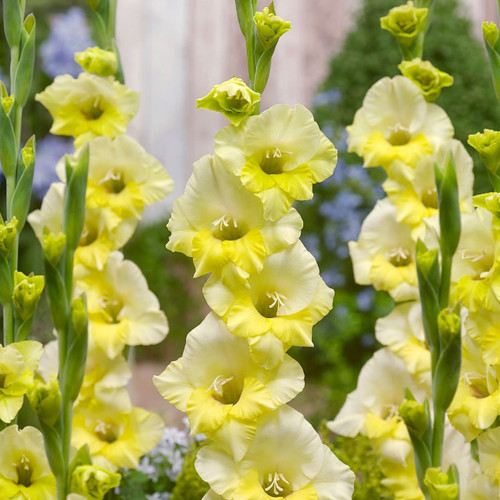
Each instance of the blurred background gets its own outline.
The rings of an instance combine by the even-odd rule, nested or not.
[[[316,424],[323,418],[332,418],[356,383],[359,370],[377,347],[374,337],[374,320],[390,311],[392,303],[388,295],[354,284],[346,242],[357,239],[361,223],[383,192],[380,186],[384,173],[376,169],[363,170],[357,157],[346,152],[345,126],[350,124],[368,88],[381,77],[397,75],[400,58],[397,45],[389,33],[380,29],[379,20],[399,0],[275,0],[276,14],[292,23],[293,29],[282,38],[275,53],[268,86],[263,97],[263,109],[279,102],[293,105],[299,102],[311,108],[324,133],[332,140],[341,154],[334,176],[315,188],[314,200],[296,205],[305,222],[302,240],[318,261],[324,280],[337,291],[333,310],[314,330],[315,349],[294,349],[290,352],[305,367],[307,386],[295,404]],[[172,424],[180,421],[173,408],[157,394],[151,383],[151,375],[160,373],[168,363],[181,355],[186,334],[202,320],[208,310],[201,294],[204,279],[194,280],[191,259],[164,250],[169,235],[165,226],[173,201],[182,194],[194,160],[213,152],[213,135],[228,122],[218,113],[196,109],[195,100],[209,92],[214,85],[235,76],[246,79],[246,55],[232,0],[119,0],[118,41],[124,65],[126,84],[141,93],[141,109],[128,131],[162,162],[176,183],[173,194],[147,212],[141,226],[124,251],[126,257],[138,263],[169,319],[171,332],[163,345],[134,350],[136,365],[132,391],[137,404],[165,414]],[[468,134],[500,124],[500,117],[481,40],[481,21],[498,20],[495,0],[436,0],[432,25],[426,39],[425,58],[455,77],[454,87],[445,90],[437,103],[447,111],[455,125],[457,138],[465,142]],[[36,12],[38,47],[34,92],[42,91],[58,74],[79,74],[79,68],[73,60],[73,53],[94,45],[90,16],[85,0],[28,0],[28,9]],[[36,133],[38,142],[33,209],[38,207],[50,183],[56,180],[54,166],[62,155],[72,151],[72,141],[47,134],[52,120],[44,108],[30,99],[24,122],[24,138]],[[39,243],[27,226],[22,236],[20,270],[42,272]],[[36,335],[48,340],[52,330],[45,304],[39,304]],[[489,191],[488,180],[476,160],[476,193]],[[8,66],[6,44],[0,44],[0,78],[7,83]]]

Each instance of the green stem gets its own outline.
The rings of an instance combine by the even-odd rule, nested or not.
[[[14,328],[13,307],[12,302],[11,302],[4,305],[3,314],[4,337],[3,341],[3,345],[5,346],[14,342]]]
[[[63,395],[61,420],[62,424],[62,453],[64,469],[60,477],[57,478],[58,500],[65,500],[69,492],[69,487],[70,479],[68,475],[69,473],[71,442],[72,427],[73,409],[73,405],[71,401],[66,401]]]
[[[247,61],[248,67],[249,83],[251,88],[255,91],[255,61],[254,57],[255,43],[255,34],[252,34],[250,37],[246,38],[246,45]]]
[[[432,467],[441,467],[442,451],[444,437],[445,419],[445,411],[444,411],[434,402],[435,413],[434,418],[434,422],[432,436]]]

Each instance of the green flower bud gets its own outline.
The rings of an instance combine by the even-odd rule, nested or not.
[[[120,483],[120,474],[111,472],[103,468],[91,465],[83,465],[75,468],[71,480],[71,492],[81,495],[88,499],[95,500],[102,500],[105,494],[112,488],[117,487]]]
[[[4,110],[7,115],[9,114],[14,102],[14,97],[12,96],[1,97],[1,103]]]
[[[461,320],[459,315],[452,310],[448,309],[444,309],[439,313],[438,318],[438,327],[443,346],[447,346],[458,336],[460,336],[461,326]]]
[[[65,234],[60,232],[56,235],[48,230],[47,228],[44,228],[43,233],[43,251],[46,259],[55,267],[57,264],[61,256],[65,246],[66,240]]]
[[[100,2],[100,0],[87,0],[87,2],[91,8],[91,9],[96,10]]]
[[[14,216],[11,221],[5,223],[0,214],[0,255],[6,258],[10,255],[12,247],[16,237],[17,231],[18,220]]]
[[[21,155],[23,163],[25,168],[27,168],[31,165],[35,158],[34,141],[34,135],[33,137],[29,139],[21,151]]]
[[[44,288],[44,277],[31,275],[27,276],[21,272],[15,270],[14,277],[14,290],[12,299],[15,307],[22,320],[25,321],[31,317],[34,313]]]
[[[459,487],[449,475],[441,471],[441,469],[437,467],[433,468],[427,468],[424,479],[424,483],[427,487],[431,500],[459,500]]]
[[[83,296],[73,299],[71,307],[71,312],[74,329],[77,335],[81,335],[81,334],[86,332],[87,328],[87,313]]]
[[[100,76],[111,76],[115,75],[118,68],[118,60],[116,54],[112,51],[104,50],[99,47],[91,47],[82,52],[75,53],[75,61],[82,67],[84,71],[96,74]]]
[[[282,35],[291,29],[291,23],[275,15],[273,3],[271,3],[270,7],[265,7],[262,12],[256,12],[254,16],[254,21],[257,28],[257,33],[264,49],[265,50],[269,50],[275,46]]]
[[[495,173],[500,169],[500,131],[494,131],[489,129],[485,129],[484,132],[471,135],[468,138],[468,142],[479,154],[482,161],[488,170]]]
[[[250,89],[242,79],[234,77],[233,78],[220,84],[214,86],[211,92],[203,98],[197,100],[197,107],[220,112],[233,124],[238,126],[244,118],[253,114],[256,107],[260,100],[260,94]]]
[[[408,1],[406,5],[395,7],[390,10],[388,15],[380,19],[382,29],[389,31],[397,40],[401,47],[407,48],[413,44],[419,33],[425,29],[425,23],[428,13],[428,8],[415,8],[413,1]]]
[[[57,420],[59,415],[61,402],[61,396],[57,379],[49,382],[45,384],[44,380],[37,376],[27,394],[28,399],[33,410],[39,417],[42,420],[49,425],[53,426]]]
[[[426,411],[424,405],[417,402],[418,401],[405,399],[399,408],[399,414],[404,421],[410,433],[411,434],[420,438],[425,434],[428,426],[428,421]]]
[[[495,46],[499,38],[499,30],[495,23],[490,21],[484,21],[482,25],[483,35],[484,39],[492,49]]]
[[[419,57],[409,61],[403,61],[398,67],[403,75],[415,83],[421,90],[426,100],[429,102],[436,100],[439,96],[443,87],[448,87],[452,85],[454,80],[452,76],[434,67],[430,61],[422,61]]]

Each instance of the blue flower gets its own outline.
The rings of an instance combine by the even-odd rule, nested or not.
[[[40,53],[43,69],[49,76],[54,77],[61,74],[69,74],[75,77],[81,72],[81,68],[74,60],[74,53],[83,50],[93,45],[86,17],[84,10],[78,7],[72,7],[65,13],[55,14],[51,21],[51,32],[48,38],[40,45]]]

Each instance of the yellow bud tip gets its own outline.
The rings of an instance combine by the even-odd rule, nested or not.
[[[14,102],[14,97],[12,96],[6,96],[8,97],[4,97],[1,99],[1,103],[4,110],[7,115],[9,114]]]
[[[499,30],[495,23],[490,21],[486,21],[482,23],[483,36],[485,41],[492,49],[496,44],[499,37]]]
[[[75,53],[75,61],[81,66],[84,71],[96,74],[99,76],[111,76],[115,75],[118,68],[118,60],[116,54],[112,51],[104,50],[98,47],[91,47],[82,52]]]

